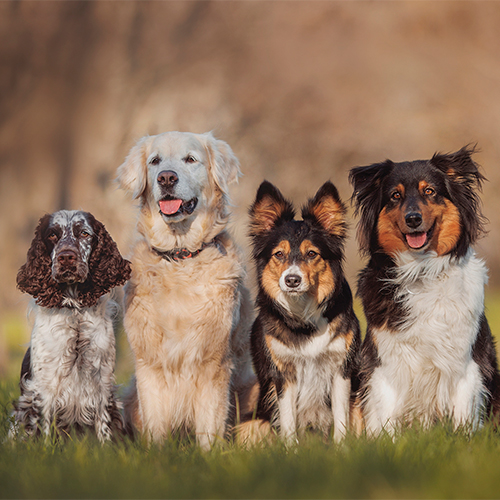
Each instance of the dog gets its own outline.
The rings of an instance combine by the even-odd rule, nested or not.
[[[273,184],[264,181],[259,188],[254,202],[250,209],[250,233],[258,281],[257,307],[258,313],[251,332],[251,353],[260,388],[255,422],[265,433],[264,421],[278,427],[280,437],[287,442],[296,442],[298,432],[311,426],[327,436],[333,424],[333,438],[338,442],[348,430],[351,398],[351,380],[355,373],[357,355],[361,342],[359,323],[353,309],[352,294],[343,272],[344,244],[346,237],[346,210],[334,185],[327,181],[302,209],[302,220],[294,220],[295,212],[292,205]],[[243,430],[252,440],[252,431]]]
[[[238,161],[228,144],[214,138],[211,133],[201,134],[169,132],[140,139],[118,170],[118,183],[140,201],[136,243],[132,251],[133,273],[125,291],[125,328],[135,359],[135,382],[125,403],[126,421],[156,443],[176,432],[195,432],[197,443],[204,449],[209,449],[215,441],[226,436],[231,406],[231,394],[252,382],[252,373],[249,344],[252,311],[249,292],[244,285],[245,272],[239,251],[228,232],[228,186],[236,181],[240,173]]]
[[[115,340],[112,323],[117,311],[117,304],[110,299],[108,292],[114,287],[124,284],[130,276],[130,263],[121,257],[117,247],[103,225],[87,212],[62,210],[40,218],[25,263],[18,272],[17,283],[20,290],[34,296],[34,323],[30,343],[22,364],[20,386],[21,394],[14,406],[14,432],[23,429],[28,436],[49,435],[53,427],[59,435],[92,427],[101,442],[107,441],[124,431],[119,402],[114,397]]]
[[[390,432],[416,421],[425,427],[441,419],[451,419],[456,428],[477,429],[491,410],[497,411],[499,376],[494,342],[484,312],[484,287],[487,281],[487,268],[474,252],[473,245],[483,231],[484,219],[481,213],[478,191],[484,179],[472,157],[475,149],[466,146],[453,154],[435,154],[430,160],[395,163],[391,161],[351,169],[350,180],[354,187],[353,199],[360,218],[358,233],[361,250],[369,255],[369,262],[359,275],[358,288],[367,321],[367,333],[361,350],[359,404],[367,433],[377,435],[383,428]]]

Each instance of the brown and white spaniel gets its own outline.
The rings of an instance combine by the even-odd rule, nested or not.
[[[18,288],[34,297],[34,323],[30,344],[22,364],[20,386],[22,395],[14,405],[15,423],[11,433],[24,430],[28,435],[49,434],[54,427],[59,432],[67,433],[72,429],[79,431],[89,427],[94,429],[100,442],[110,439],[115,431],[120,431],[123,427],[118,403],[114,396],[115,339],[112,324],[118,308],[108,294],[112,288],[124,284],[130,277],[130,263],[121,256],[116,245],[102,224],[88,212],[63,210],[41,218],[27,256],[27,261],[20,269],[17,278]]]

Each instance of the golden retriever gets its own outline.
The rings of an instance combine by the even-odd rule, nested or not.
[[[225,435],[230,411],[231,391],[244,387],[251,380],[252,372],[249,350],[249,332],[252,322],[250,296],[243,284],[244,270],[238,250],[227,231],[228,216],[228,186],[236,181],[240,173],[238,161],[228,144],[213,137],[211,133],[201,134],[169,132],[140,139],[118,170],[118,183],[140,201],[137,236],[131,255],[132,277],[125,290],[125,310],[124,325],[135,359],[135,385],[125,404],[126,419],[153,441],[159,442],[174,432],[195,432],[198,445],[208,450],[216,439]]]

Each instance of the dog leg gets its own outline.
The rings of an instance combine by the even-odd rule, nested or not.
[[[108,411],[106,402],[102,401],[99,408],[96,412],[94,424],[95,430],[97,437],[101,444],[112,439],[111,420],[112,422],[111,416]]]
[[[14,421],[9,430],[9,437],[12,438],[18,434],[18,431],[23,430],[29,436],[33,436],[40,432],[40,425],[42,418],[42,414],[41,401],[40,396],[35,392],[22,387],[22,393],[18,401],[14,405],[14,411],[13,413]]]
[[[284,385],[278,396],[278,406],[280,430],[280,436],[289,444],[297,443],[297,406],[297,386],[293,383],[289,383]]]
[[[375,436],[385,429],[390,433],[394,432],[397,416],[398,403],[396,390],[386,376],[380,372],[380,369],[376,369],[372,376],[363,412],[365,419],[367,434]]]
[[[349,378],[343,378],[341,374],[337,373],[334,377],[332,382],[331,399],[333,417],[334,427],[334,432],[333,436],[335,442],[339,442],[345,435],[348,429],[350,397],[351,383]]]
[[[229,380],[230,376],[223,367],[224,377],[219,375],[217,379],[207,383],[200,389],[195,402],[195,427],[197,442],[200,447],[206,451],[210,450],[217,439],[224,439],[229,409]]]
[[[481,425],[484,409],[485,397],[480,370],[478,366],[474,361],[470,361],[464,375],[457,384],[453,398],[453,411],[452,415],[455,428],[463,426],[474,432]]]
[[[162,367],[152,366],[137,359],[136,366],[136,381],[139,411],[139,419],[142,424],[142,432],[146,434],[147,439],[151,439],[156,442],[160,443],[167,437],[172,430],[172,418],[163,402],[169,397],[168,389],[164,381],[165,378]]]

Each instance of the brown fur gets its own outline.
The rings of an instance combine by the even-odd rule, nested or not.
[[[78,284],[78,302],[81,307],[91,307],[97,304],[99,298],[107,293],[113,288],[124,284],[130,276],[130,263],[122,258],[117,246],[101,222],[91,214],[84,211],[94,231],[93,247],[88,265],[89,269],[85,282]],[[64,307],[64,292],[65,288],[52,277],[51,268],[52,262],[47,245],[45,232],[49,225],[52,215],[47,214],[40,219],[35,231],[35,234],[27,254],[27,261],[20,269],[17,276],[17,285],[20,290],[29,294],[35,298],[38,305],[50,308]]]
[[[455,246],[460,236],[460,216],[457,207],[448,200],[445,199],[443,204],[439,204],[429,203],[420,207],[422,214],[423,222],[423,230],[428,231],[434,224],[435,226],[429,246],[429,250],[434,250],[439,256],[444,255],[451,251]],[[404,212],[400,210],[395,210],[387,211],[385,206],[380,213],[377,227],[379,244],[388,255],[394,255],[399,252],[405,252],[408,248],[403,233],[405,226],[405,221]],[[419,185],[420,191],[424,191],[428,186],[423,180]]]

